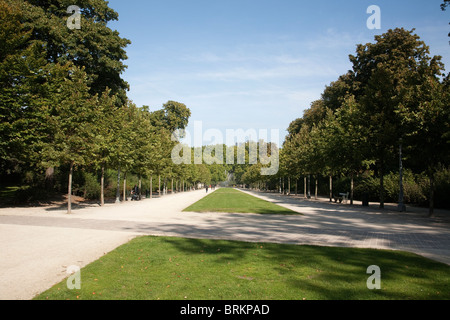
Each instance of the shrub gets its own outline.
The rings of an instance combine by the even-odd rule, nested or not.
[[[95,200],[100,198],[100,194],[101,188],[100,184],[97,179],[96,175],[94,175],[90,173],[84,172],[84,198],[87,199],[91,200]]]
[[[435,207],[440,208],[446,209],[450,209],[450,203],[449,199],[450,191],[450,168],[442,168],[435,174]]]
[[[423,188],[418,182],[423,180],[423,176],[415,174],[410,170],[404,170],[403,177],[404,203],[415,204],[422,204],[426,201],[427,197],[426,193],[427,188]],[[399,194],[400,189],[399,182],[399,173],[391,173],[385,177],[386,201],[391,202],[397,202]]]
[[[428,177],[424,174],[416,174],[406,168],[403,175],[404,199],[405,204],[413,204],[423,206],[429,206],[430,186],[430,182]],[[450,195],[450,169],[446,168],[442,168],[435,174],[435,208],[441,208],[450,209],[450,203],[447,196]],[[376,202],[380,201],[379,192],[379,177],[370,176],[365,178],[359,178],[355,179],[355,184],[354,199],[361,199],[364,193],[369,193],[369,201]],[[390,173],[384,177],[385,198],[385,202],[390,202],[394,203],[398,202],[399,190],[399,173]]]
[[[374,202],[379,201],[380,197],[379,196],[379,179],[375,177],[371,176],[363,178],[358,177],[355,182],[354,193],[354,199],[360,200],[362,199],[364,194],[368,194],[369,198],[369,201]]]

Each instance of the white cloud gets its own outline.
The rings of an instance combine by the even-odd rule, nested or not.
[[[130,96],[137,105],[149,105],[153,111],[169,100],[176,100],[185,103],[192,111],[191,123],[196,120],[204,121],[205,127],[222,130],[240,128],[276,128],[284,131],[294,119],[302,116],[304,109],[308,108],[312,101],[319,99],[325,86],[348,70],[348,48],[346,48],[350,36],[344,37],[344,42],[333,40],[339,35],[330,31],[313,41],[299,41],[290,37],[280,38],[262,43],[244,44],[226,48],[198,48],[178,54],[170,53],[161,61],[148,61],[134,74],[128,73],[127,79],[131,86]],[[333,46],[333,55],[341,57],[334,59],[324,58]],[[328,49],[317,49],[321,43],[326,45]]]
[[[255,67],[235,67],[230,69],[211,71],[200,72],[192,75],[196,79],[216,81],[235,81],[258,80],[283,79],[315,77],[331,77],[336,76],[337,72],[333,66],[315,62],[314,60],[294,63],[292,59],[288,66],[286,63],[265,67],[267,68]]]

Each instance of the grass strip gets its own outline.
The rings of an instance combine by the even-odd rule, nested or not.
[[[145,236],[137,238],[122,246],[81,270],[81,289],[69,290],[65,280],[35,298],[39,300],[183,300],[383,300],[407,299],[420,300],[450,299],[450,266],[421,257],[411,253],[381,250],[306,246],[214,240],[208,240]],[[378,265],[381,270],[381,290],[370,290],[366,287],[369,276],[366,269],[372,265]]]
[[[223,188],[216,191],[192,205],[184,210],[186,212],[215,212],[238,213],[272,214],[289,215],[302,215],[299,213],[270,202],[247,194],[238,190],[229,188]]]

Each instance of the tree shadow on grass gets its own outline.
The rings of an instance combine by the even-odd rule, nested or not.
[[[415,299],[450,299],[450,267],[446,265],[409,253],[383,250],[287,245],[230,241],[170,238],[159,238],[165,243],[188,255],[196,255],[200,254],[208,256],[218,265],[230,262],[235,266],[242,262],[246,264],[250,261],[256,269],[262,269],[268,280],[274,277],[283,282],[286,288],[300,298],[302,293],[306,299],[345,300],[351,300],[390,299],[394,300]],[[368,290],[367,285],[367,279],[372,275],[367,273],[367,267],[377,265],[381,270],[381,290]],[[251,272],[247,277],[253,279]],[[256,277],[262,277],[259,273]]]
[[[448,300],[450,296],[449,284],[450,267],[409,253],[366,249],[358,249],[255,243],[236,241],[210,240],[164,237],[142,236],[122,246],[83,269],[83,293],[69,292],[65,289],[65,281],[53,288],[53,293],[46,293],[38,298],[45,299],[48,294],[57,299],[75,299],[75,295],[90,299],[102,298],[98,295],[93,296],[92,291],[101,293],[108,299],[124,299],[132,297],[146,299],[152,299],[163,295],[164,299],[181,299],[189,295],[189,299],[262,300],[372,300],[393,299],[404,300],[441,299]],[[368,290],[367,285],[367,268],[372,265],[378,265],[381,270],[381,290]]]

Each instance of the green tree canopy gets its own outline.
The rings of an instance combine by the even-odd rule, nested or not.
[[[384,208],[384,194],[383,177],[390,165],[396,164],[395,150],[404,134],[403,119],[398,111],[405,105],[417,104],[421,102],[411,99],[410,91],[419,86],[429,77],[436,77],[440,75],[443,68],[440,56],[429,57],[429,47],[415,34],[402,28],[397,28],[375,38],[376,42],[357,46],[356,56],[351,55],[349,60],[353,63],[353,68],[350,74],[353,85],[351,91],[360,107],[363,114],[361,118],[365,127],[369,128],[368,135],[370,143],[370,153],[365,157],[376,159],[380,181],[380,206]]]
[[[75,3],[70,0],[53,0],[49,1],[31,0],[7,0],[5,1],[19,3],[23,9],[24,14],[21,20],[28,28],[32,30],[31,39],[39,42],[45,52],[45,57],[49,63],[58,63],[63,65],[70,61],[79,68],[83,68],[92,81],[90,85],[90,93],[101,95],[109,87],[112,94],[118,94],[122,104],[126,102],[126,92],[130,86],[120,77],[126,67],[122,62],[127,59],[125,48],[131,43],[128,39],[121,38],[118,32],[112,30],[107,26],[108,22],[118,20],[118,13],[109,7],[107,1],[101,0],[85,0],[77,1],[76,5],[80,7],[81,19],[81,28],[72,30],[67,27],[67,21],[71,14],[67,12],[69,7]]]

